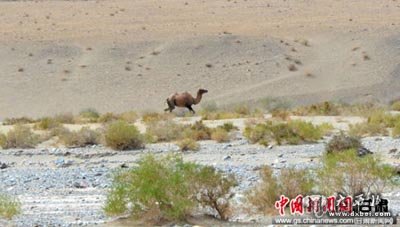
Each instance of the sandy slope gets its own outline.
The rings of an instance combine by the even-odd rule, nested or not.
[[[311,0],[291,1],[272,0],[232,1],[214,1],[179,0],[160,1],[112,0],[106,1],[20,1],[14,2],[0,1],[0,117],[49,115],[60,112],[77,112],[83,108],[94,107],[102,112],[113,111],[163,109],[165,99],[171,92],[188,90],[194,93],[200,86],[209,89],[205,101],[213,100],[222,104],[273,97],[280,97],[299,104],[331,99],[349,101],[379,101],[386,102],[400,97],[400,48],[400,2],[380,0],[324,1]],[[288,71],[289,64],[296,64],[297,71]],[[308,40],[309,46],[301,44],[302,40]]]

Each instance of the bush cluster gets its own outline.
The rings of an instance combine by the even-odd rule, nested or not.
[[[114,149],[119,150],[123,150],[143,148],[144,144],[144,140],[143,136],[134,125],[130,125],[123,121],[117,121],[110,124],[107,128],[104,136],[106,145]]]
[[[316,142],[321,139],[323,135],[327,133],[327,125],[315,126],[311,123],[298,120],[294,120],[286,123],[281,122],[275,123],[277,122],[268,121],[265,123],[256,124],[255,126],[248,126],[245,128],[244,135],[251,143],[258,143],[266,145],[271,141],[273,141],[280,145],[283,144],[298,144],[303,143]]]
[[[21,212],[21,206],[20,202],[16,199],[4,194],[0,194],[0,218],[10,219]]]
[[[6,135],[2,134],[0,134],[0,145],[3,149],[18,148],[34,148],[41,140],[38,134],[33,133],[30,127],[24,125],[16,124],[18,125],[14,125],[13,129],[9,131]]]
[[[114,176],[111,190],[107,197],[105,209],[106,213],[114,215],[129,212],[134,216],[143,218],[150,217],[150,221],[157,224],[165,220],[172,221],[183,220],[192,213],[198,204],[214,209],[220,218],[225,219],[229,218],[229,204],[228,200],[231,195],[230,189],[237,184],[233,176],[225,176],[221,173],[212,167],[202,166],[188,162],[184,162],[180,157],[172,157],[156,158],[151,155],[143,157],[137,166],[127,171],[119,172]]]

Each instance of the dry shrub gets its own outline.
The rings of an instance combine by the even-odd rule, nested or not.
[[[339,108],[336,104],[329,102],[322,102],[324,103],[319,103],[308,106],[305,106],[296,108],[292,111],[295,115],[304,116],[322,115],[327,116],[327,115],[332,116],[336,116],[340,114]]]
[[[40,139],[38,135],[32,132],[32,130],[27,126],[18,124],[13,127],[13,129],[8,132],[6,136],[2,136],[2,145],[1,145],[3,149],[16,148],[34,148],[40,141]]]
[[[311,194],[315,183],[312,178],[310,171],[292,168],[284,169],[281,170],[279,177],[273,175],[273,170],[269,166],[265,166],[260,170],[261,178],[261,182],[254,188],[249,190],[247,194],[247,198],[249,202],[255,206],[258,210],[266,214],[270,214],[276,210],[274,207],[275,202],[279,199],[280,195],[284,195],[290,198],[293,198],[300,194],[304,195]]]
[[[271,114],[273,118],[285,121],[290,119],[290,112],[286,110],[282,109],[277,109],[272,111],[271,110]]]
[[[400,121],[398,121],[395,125],[395,126],[392,131],[392,136],[396,138],[399,137],[400,137]]]
[[[172,120],[173,117],[175,117],[171,114],[164,113],[162,114],[154,112],[147,112],[142,115],[142,119],[144,123],[149,124],[160,121]]]
[[[369,155],[361,157],[358,156],[356,150],[352,149],[334,153],[326,153],[322,159],[322,167],[317,171],[317,175],[319,190],[322,195],[331,195],[338,192],[348,195],[355,195],[359,193],[369,194],[370,193],[382,193],[385,188],[394,184],[395,184],[395,180],[396,172],[394,168],[381,162],[379,158],[373,155]]]
[[[56,119],[48,117],[46,117],[39,120],[34,126],[35,129],[44,130],[48,130],[59,126],[60,124]]]
[[[119,115],[120,119],[125,121],[129,123],[135,123],[136,121],[139,117],[139,116],[136,112],[132,111],[127,111],[129,112],[124,112]]]
[[[177,144],[181,150],[182,151],[196,151],[200,149],[200,146],[197,141],[190,138],[186,138],[177,142]]]
[[[238,127],[234,126],[235,125],[231,122],[228,122],[224,123],[224,124],[217,127],[218,128],[220,128],[228,132],[230,132],[234,130],[238,130]]]
[[[105,141],[106,145],[116,150],[123,150],[143,148],[144,147],[143,140],[144,140],[138,129],[133,125],[129,125],[128,123],[121,121],[117,121],[110,124],[107,128],[105,132]]]
[[[146,131],[146,140],[149,142],[168,142],[177,140],[182,138],[182,134],[185,128],[183,125],[180,125],[176,123],[172,120],[163,121],[159,120],[161,121],[155,121],[148,123]]]
[[[97,120],[97,122],[102,123],[109,123],[120,119],[121,118],[117,115],[116,115],[113,113],[107,112],[109,113],[106,113],[100,116]]]
[[[72,132],[67,129],[63,130],[59,132],[53,132],[58,134],[59,138],[63,144],[69,147],[83,147],[91,145],[95,145],[100,143],[101,134],[98,132],[87,127],[83,127],[78,131],[76,132]]]
[[[351,124],[349,125],[350,129],[349,130],[349,134],[352,136],[362,137],[369,136],[375,136],[388,135],[388,131],[384,124],[374,123],[366,122],[362,122],[364,123]]]
[[[351,149],[355,149],[356,150],[361,147],[361,142],[359,138],[357,137],[352,136],[348,136],[343,133],[341,133],[341,134],[333,136],[333,137],[328,143],[326,146],[326,151],[329,153],[336,152],[340,152]]]
[[[186,138],[191,138],[195,140],[207,140],[211,139],[211,135],[212,131],[209,127],[205,126],[203,122],[201,121],[197,121],[192,125],[191,124],[190,128],[186,128],[183,133],[183,137]]]
[[[74,124],[75,122],[74,117],[72,113],[61,113],[63,114],[58,114],[54,116],[54,120],[60,123],[65,124]]]
[[[212,131],[211,135],[211,139],[216,141],[220,143],[224,142],[228,142],[230,140],[228,132],[225,129],[221,128],[216,128],[216,129]]]

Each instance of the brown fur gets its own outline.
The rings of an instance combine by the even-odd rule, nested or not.
[[[172,112],[172,110],[176,107],[184,107],[188,108],[191,112],[195,113],[191,106],[200,103],[203,94],[208,92],[207,90],[203,89],[199,89],[196,98],[195,98],[189,93],[188,92],[184,92],[180,94],[179,93],[175,93],[169,96],[166,101],[167,101],[168,107],[163,111],[168,111]]]

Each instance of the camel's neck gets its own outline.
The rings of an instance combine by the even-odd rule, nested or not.
[[[199,92],[198,91],[196,98],[194,100],[194,105],[198,104],[201,100],[202,98],[202,94]]]

